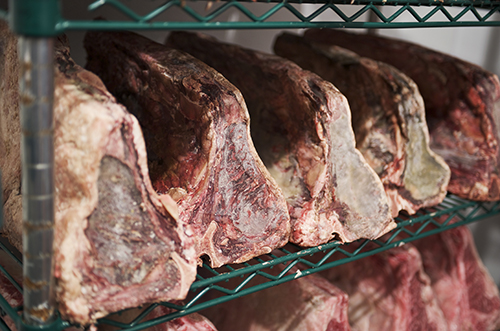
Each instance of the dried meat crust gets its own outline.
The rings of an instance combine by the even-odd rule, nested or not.
[[[497,76],[475,65],[448,55],[434,51],[412,43],[378,36],[357,34],[330,29],[312,29],[305,32],[304,37],[309,40],[343,47],[375,60],[389,63],[403,72],[415,81],[425,102],[426,116],[431,138],[431,148],[445,160],[452,171],[448,191],[464,198],[480,201],[500,201],[500,152],[499,148],[500,112],[500,83]]]
[[[56,287],[56,296],[62,317],[74,322],[86,325],[109,313],[151,302],[185,298],[188,290],[196,275],[196,259],[193,240],[186,226],[176,221],[170,213],[175,206],[172,199],[156,196],[149,179],[143,136],[137,120],[109,94],[98,77],[75,64],[70,57],[69,49],[63,42],[56,47],[56,63],[54,109],[54,125],[56,206],[54,252]]]
[[[429,138],[423,100],[416,85],[411,79],[395,68],[384,63],[361,57],[346,49],[314,42],[295,35],[284,33],[275,40],[274,49],[277,54],[295,62],[305,69],[313,71],[336,86],[348,99],[352,115],[354,133],[356,138],[356,146],[363,154],[366,160],[380,177],[391,204],[392,216],[397,217],[401,209],[413,215],[418,209],[439,204],[445,198],[451,171],[443,159],[429,148]]]
[[[211,68],[186,53],[171,49],[136,34],[127,32],[112,33],[88,32],[84,42],[88,53],[87,68],[99,75],[113,94],[137,117],[144,131],[153,186],[158,193],[170,192],[179,204],[180,221],[190,224],[196,238],[197,255],[209,255],[212,267],[218,267],[224,264],[243,262],[282,246],[288,241],[290,230],[290,219],[283,195],[258,156],[250,137],[248,112],[240,92],[221,75]]]
[[[380,180],[355,147],[354,137],[351,125],[351,114],[345,97],[330,83],[282,58],[222,43],[205,35],[182,32],[172,32],[166,44],[187,52],[214,67],[241,90],[250,111],[252,136],[260,156],[283,191],[288,203],[292,222],[291,241],[303,246],[314,246],[327,242],[336,236],[342,241],[347,242],[362,238],[376,238],[396,226],[391,218],[387,199]]]

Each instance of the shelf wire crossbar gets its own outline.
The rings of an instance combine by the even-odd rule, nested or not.
[[[323,1],[296,1],[292,0],[276,1],[256,1],[251,3],[267,4],[268,8],[264,13],[258,15],[252,12],[246,1],[232,0],[217,2],[213,9],[203,11],[197,10],[194,5],[200,1],[172,0],[164,1],[150,12],[142,15],[138,14],[120,0],[97,0],[89,5],[89,10],[97,13],[102,8],[110,6],[130,20],[105,21],[101,20],[71,20],[61,19],[57,24],[55,29],[61,33],[70,30],[114,30],[133,29],[137,30],[158,29],[239,29],[284,28],[338,27],[367,28],[440,27],[445,26],[491,26],[500,25],[500,18],[495,18],[494,14],[500,11],[500,1],[413,1],[409,0],[405,1],[388,0],[384,1],[368,1],[358,0],[347,2],[343,0]],[[175,8],[179,9],[194,21],[166,21],[159,19],[159,16]],[[250,21],[226,21],[223,14],[231,10],[235,10]],[[318,8],[308,15],[304,15],[296,5],[304,3],[311,3],[318,4]],[[286,12],[296,19],[283,21],[276,17],[279,12]],[[384,14],[381,7],[399,6],[395,12]],[[371,12],[378,18],[379,22],[365,21],[366,14]],[[361,8],[351,15],[346,14],[345,7],[353,8],[352,4]],[[324,20],[319,19],[321,14],[335,13],[336,18]],[[419,13],[417,8],[421,8],[426,6],[432,8],[426,13]],[[458,8],[458,13],[453,14],[450,8]],[[485,12],[479,13],[480,8]]]
[[[290,244],[241,264],[224,266],[216,269],[210,267],[206,260],[199,269],[196,280],[191,286],[189,297],[183,302],[164,302],[145,306],[131,322],[125,323],[108,318],[103,318],[98,321],[99,324],[112,326],[119,329],[132,331],[145,329],[216,305],[302,277],[366,257],[442,231],[471,223],[500,213],[500,202],[485,203],[468,201],[449,194],[440,205],[422,210],[412,216],[401,216],[395,219],[397,224],[393,230],[377,240],[362,240],[349,244],[343,244],[337,241],[309,248],[303,248]],[[22,307],[11,307],[5,298],[0,296],[0,305],[3,313],[18,321],[22,312]],[[19,265],[23,264],[15,253],[0,241],[0,248],[8,254]],[[22,291],[21,287],[9,273],[2,267],[0,271],[15,287],[18,291]],[[155,310],[160,308],[168,312],[152,319],[149,315]],[[67,322],[60,320],[56,330],[61,330],[71,325]],[[0,330],[9,330],[6,325],[0,324]],[[257,286],[253,283],[258,279]]]

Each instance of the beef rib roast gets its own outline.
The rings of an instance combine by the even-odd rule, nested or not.
[[[179,205],[179,221],[190,224],[196,239],[197,256],[208,254],[213,268],[230,263],[241,263],[287,243],[290,231],[290,219],[284,196],[258,156],[250,137],[248,112],[241,93],[221,75],[207,65],[187,54],[167,47],[131,32],[87,32],[84,42],[88,55],[87,68],[100,76],[108,88],[138,119],[143,130],[148,151],[148,162],[154,189],[161,194],[170,192]]]
[[[71,320],[84,324],[108,313],[140,305],[148,302],[184,299],[191,284],[195,280],[197,262],[192,230],[178,219],[176,203],[167,195],[158,196],[154,191],[149,178],[144,140],[138,121],[109,94],[98,77],[75,64],[69,57],[69,47],[61,46],[56,49],[55,104],[54,110],[55,122],[56,207],[55,258],[56,264],[57,296],[60,312]]]
[[[21,184],[21,155],[20,151],[21,131],[19,108],[19,64],[17,48],[17,38],[10,30],[6,21],[0,19],[0,139],[0,166],[2,178],[2,202],[4,213],[4,224],[2,232],[17,249],[22,251],[22,207]]]
[[[56,46],[55,59],[54,128],[55,184],[54,271],[56,282],[56,297],[62,317],[76,323],[86,325],[109,313],[151,302],[184,299],[191,284],[195,280],[197,262],[192,231],[183,223],[176,220],[177,206],[169,195],[158,196],[154,191],[149,178],[144,140],[137,120],[109,94],[98,77],[75,64],[70,56],[67,40],[62,37]],[[5,225],[5,232],[12,243],[22,252],[22,212],[20,204],[5,204],[6,215],[18,215]],[[5,124],[13,133],[8,138],[15,142],[5,146],[20,148],[14,143],[20,138],[20,124],[17,119],[18,107],[14,106],[2,109],[2,126],[5,118],[11,121]],[[2,164],[20,165],[19,151],[1,155]],[[10,84],[7,93],[18,94],[18,86]],[[5,178],[20,183],[20,172],[16,176]],[[11,100],[19,100],[14,95]],[[1,80],[10,79],[8,75]]]
[[[361,151],[366,160],[380,177],[390,202],[393,217],[397,217],[401,209],[413,215],[418,209],[439,204],[445,198],[451,171],[442,158],[429,149],[429,136],[425,116],[424,103],[416,85],[412,80],[392,66],[360,56],[344,48],[317,43],[289,33],[283,33],[277,37],[274,46],[276,54],[294,61],[304,69],[314,72],[326,80],[331,82],[347,97],[352,115],[352,121],[357,149]]]
[[[412,43],[371,35],[349,33],[331,29],[312,29],[305,32],[304,37],[313,41],[346,48],[360,55],[391,64],[415,81],[425,102],[426,116],[431,138],[431,149],[442,156],[451,169],[451,176],[448,191],[466,199],[482,201],[500,201],[499,139],[500,111],[500,84],[497,76],[477,66],[448,55],[431,50]]]
[[[283,191],[288,203],[292,222],[292,233],[290,241],[303,246],[313,246],[327,242],[336,236],[342,241],[349,242],[361,238],[377,238],[395,226],[391,218],[388,201],[379,178],[366,162],[360,152],[356,150],[349,109],[346,99],[333,85],[314,74],[303,70],[290,61],[276,56],[246,49],[234,45],[224,44],[209,36],[185,32],[172,32],[167,41],[168,45],[187,52],[215,68],[240,89],[247,103],[252,122],[251,129],[256,148],[264,163]]]
[[[212,321],[219,331],[300,331],[307,330],[330,331],[351,331],[347,315],[348,307],[348,295],[318,275],[309,275],[264,290],[260,290],[251,294],[206,309],[202,313]],[[224,284],[224,288],[235,288],[241,283],[241,279],[233,278]],[[263,277],[257,276],[244,286],[249,287],[257,286],[265,281]],[[277,265],[269,272],[275,276],[286,268],[282,265]],[[287,274],[301,275],[299,269],[293,267]]]
[[[360,331],[398,331],[402,330],[437,331],[447,330],[447,323],[431,286],[431,281],[424,271],[421,258],[417,249],[409,243],[401,247],[398,247],[326,270],[318,273],[347,293],[349,297],[349,321],[353,330]],[[350,250],[356,245],[349,245]]]

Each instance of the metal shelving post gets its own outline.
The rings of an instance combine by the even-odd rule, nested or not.
[[[10,20],[11,28],[19,36],[20,84],[20,117],[22,134],[21,143],[23,210],[23,293],[24,301],[23,318],[18,328],[22,330],[28,330],[52,323],[55,318],[54,282],[53,271],[54,197],[54,164],[53,119],[54,69],[53,60],[55,28],[59,15],[59,0],[11,0],[9,4],[11,16]]]

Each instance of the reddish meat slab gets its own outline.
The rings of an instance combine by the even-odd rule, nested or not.
[[[177,205],[168,195],[158,196],[150,183],[146,160],[146,151],[141,130],[136,119],[108,93],[98,77],[75,64],[70,57],[69,48],[61,43],[57,45],[55,61],[56,65],[54,107],[55,185],[56,189],[55,209],[54,258],[56,283],[56,296],[62,317],[76,323],[89,324],[108,313],[150,302],[184,298],[196,275],[196,260],[192,230],[175,220]],[[22,252],[21,239],[17,231],[9,231],[9,228],[22,229],[20,217],[11,224],[6,223],[8,237]],[[12,215],[21,214],[20,203],[17,210],[6,205],[6,211]],[[20,131],[18,121],[12,121],[10,125]],[[13,106],[10,111],[18,112]],[[18,86],[11,86],[16,92]]]
[[[318,42],[341,46],[355,52],[360,55],[391,64],[413,79],[418,86],[424,100],[431,139],[431,148],[445,159],[451,170],[451,177],[448,190],[461,197],[473,200],[488,201],[496,201],[500,199],[499,141],[500,107],[499,109],[500,84],[497,76],[477,66],[448,55],[431,50],[412,43],[371,35],[362,35],[327,29],[306,30],[305,38]]]
[[[376,238],[393,228],[394,224],[390,216],[388,201],[379,178],[369,166],[355,146],[354,136],[351,126],[350,112],[345,97],[331,84],[314,74],[300,68],[290,61],[273,55],[262,53],[223,43],[204,35],[184,32],[173,32],[166,43],[187,52],[200,59],[220,72],[240,89],[248,105],[252,121],[251,130],[256,147],[264,163],[283,191],[288,203],[292,222],[291,241],[303,246],[313,246],[324,243],[337,236],[341,240],[347,242],[362,238]]]
[[[279,55],[294,61],[304,69],[311,70],[336,86],[348,99],[352,115],[356,146],[362,153],[368,163],[380,177],[391,205],[392,216],[396,217],[402,209],[413,215],[418,209],[439,204],[444,199],[451,172],[442,158],[429,149],[429,135],[426,122],[423,100],[414,82],[395,68],[383,63],[360,57],[354,53],[343,48],[311,42],[299,36],[285,33],[278,36],[274,45],[274,51]]]
[[[477,253],[471,232],[467,227],[463,226],[445,231],[436,235],[415,241],[415,245],[419,250],[422,257],[424,269],[431,279],[431,284],[448,324],[450,331],[468,330],[483,331],[498,330],[500,326],[500,300],[498,288],[482,263]]]
[[[362,331],[398,331],[403,330],[440,331],[447,330],[447,322],[438,304],[429,278],[424,271],[420,254],[414,246],[408,244],[404,246],[395,248],[321,272],[319,274],[347,293],[349,297],[349,320],[353,330]]]
[[[283,195],[257,155],[250,136],[248,111],[240,92],[221,75],[211,68],[187,54],[166,47],[136,34],[127,32],[112,33],[88,32],[85,38],[85,44],[88,54],[87,68],[99,75],[110,90],[138,119],[144,132],[148,154],[149,167],[154,188],[161,194],[169,192],[179,203],[180,221],[191,225],[196,239],[197,256],[208,254],[213,268],[229,263],[240,263],[284,245],[288,240],[290,229],[290,219]]]

